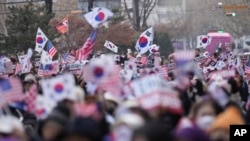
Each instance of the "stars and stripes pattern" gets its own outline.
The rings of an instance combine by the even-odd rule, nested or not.
[[[51,55],[52,59],[53,57],[57,52],[57,50],[54,46],[51,41],[49,41],[47,43],[46,50],[48,53],[50,57]]]
[[[108,77],[107,75],[107,79],[104,79],[104,80],[100,82],[99,86],[99,90],[100,88],[101,90],[109,92],[114,96],[120,97],[121,92],[122,84],[121,85],[122,79],[119,74],[120,70],[120,66],[116,66],[113,71]]]
[[[74,63],[76,61],[76,57],[72,55],[68,52],[66,53],[65,53],[61,59],[61,62],[64,64],[70,63]]]
[[[68,32],[68,17],[63,18],[56,26],[56,29],[61,33],[63,34]]]
[[[54,62],[55,63],[49,64],[40,64],[40,66],[38,70],[38,76],[42,77],[45,76],[49,76],[55,74],[57,74],[59,71],[59,64]]]
[[[76,57],[69,54],[66,58],[66,62],[68,63],[72,63],[76,61]]]
[[[34,84],[30,87],[30,90],[26,92],[24,100],[27,106],[27,111],[31,113],[34,113],[35,115],[36,111],[36,101],[38,90],[37,86],[38,85]]]
[[[246,74],[250,74],[250,67],[249,66],[245,66],[245,72]]]
[[[167,78],[168,77],[167,68],[166,66],[161,66],[154,68],[157,70],[155,71],[159,73],[157,74],[159,74],[165,78]]]
[[[148,63],[148,60],[146,56],[142,56],[140,62],[145,65]]]
[[[179,51],[175,52],[175,57],[174,55],[176,64],[177,67],[181,67],[185,65],[189,62],[193,60],[195,56],[195,55],[194,51]]]
[[[9,103],[23,100],[24,96],[23,93],[23,89],[21,81],[17,78],[12,78],[4,79],[6,78],[1,78],[0,81],[0,99],[2,99],[1,104],[0,102],[0,107],[4,106],[4,105]]]
[[[85,43],[84,44],[82,48],[81,48],[76,51],[77,57],[76,56],[77,60],[86,60],[92,52],[93,51],[93,47],[94,47],[97,34],[97,30],[96,30],[92,31],[92,32]]]
[[[15,69],[15,73],[14,74],[16,75],[20,73],[26,73],[24,72],[23,71],[23,65],[18,63],[17,62]],[[26,72],[30,72],[30,71],[32,67],[32,65],[30,62],[27,67],[29,68],[25,69],[28,71]]]
[[[5,62],[4,65],[5,69],[5,73],[13,73],[13,66],[12,62]]]

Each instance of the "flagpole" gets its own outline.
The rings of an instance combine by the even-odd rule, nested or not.
[[[67,14],[66,16],[68,19],[68,29],[66,33],[64,33],[65,38],[66,36],[66,40],[68,47],[69,50],[71,46],[69,36],[70,35],[69,32],[69,16]]]

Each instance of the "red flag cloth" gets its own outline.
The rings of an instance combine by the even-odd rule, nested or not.
[[[95,43],[97,32],[97,30],[96,30],[92,31],[92,32],[85,43],[84,43],[83,47],[77,50],[76,52],[77,56],[77,60],[86,60],[92,52],[93,50],[94,45]]]
[[[148,61],[146,56],[142,56],[140,62],[145,65],[148,64]]]
[[[21,81],[17,78],[12,78],[4,79],[6,78],[1,78],[0,81],[0,99],[1,99],[0,103],[0,107],[4,106],[4,105],[9,103],[18,101],[23,100],[24,96],[23,93],[23,89]]]
[[[27,111],[31,113],[36,113],[36,100],[38,91],[37,86],[38,85],[34,84],[30,87],[30,90],[26,92],[24,102],[25,100],[25,102],[27,106]]]
[[[85,117],[91,117],[96,120],[99,120],[101,117],[101,115],[96,104],[92,103],[80,103],[75,105],[75,110],[76,116]]]
[[[63,34],[68,32],[68,17],[66,17],[60,21],[57,25],[56,28],[59,32]]]

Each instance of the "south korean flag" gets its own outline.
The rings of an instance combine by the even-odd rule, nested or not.
[[[199,35],[201,36],[197,36],[197,48],[206,48],[206,46],[208,46],[211,42],[211,37],[206,35]]]

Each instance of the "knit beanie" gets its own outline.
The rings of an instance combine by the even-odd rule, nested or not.
[[[234,106],[229,106],[224,112],[217,116],[217,117],[214,122],[211,126],[209,130],[209,132],[211,132],[218,129],[223,129],[227,131],[229,131],[230,127],[230,125],[241,125],[245,124],[245,122],[242,116],[241,117],[241,112]]]

